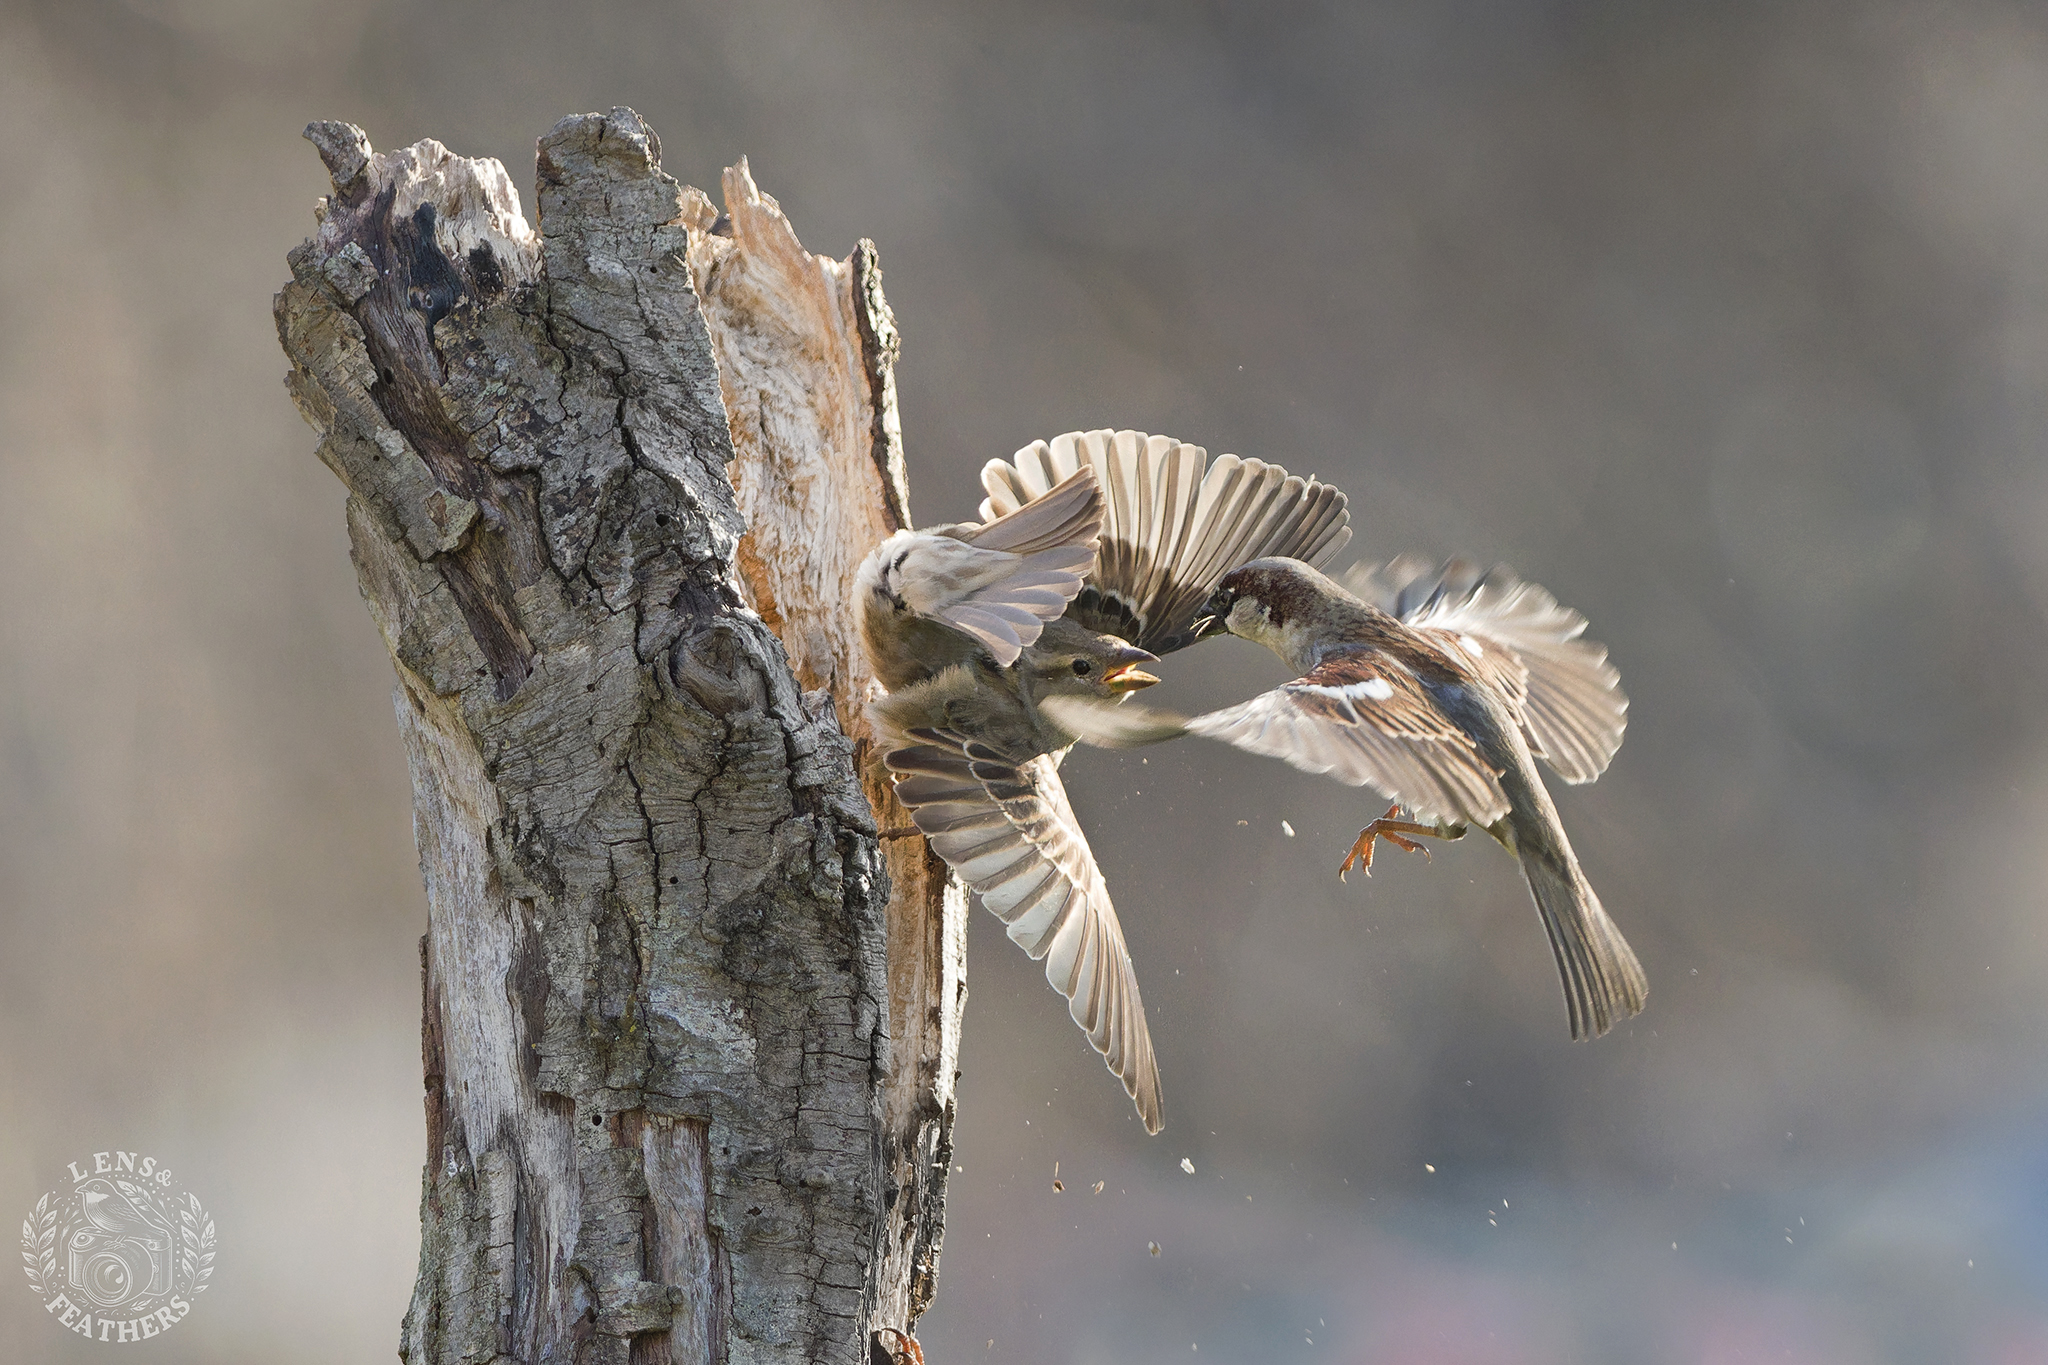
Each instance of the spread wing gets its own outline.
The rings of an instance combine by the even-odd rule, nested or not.
[[[896,778],[895,791],[932,846],[1006,923],[1008,935],[1035,960],[1044,959],[1048,981],[1069,1001],[1070,1013],[1132,1098],[1149,1134],[1162,1128],[1157,1067],[1134,970],[1106,886],[1067,799],[1052,755],[1039,756],[1019,765],[957,731],[925,729],[912,735],[922,743],[888,753],[885,761]]]
[[[1096,469],[1107,501],[1096,568],[1067,613],[1092,631],[1114,634],[1158,655],[1193,643],[1192,623],[1221,575],[1258,557],[1287,556],[1319,567],[1335,556],[1350,538],[1346,497],[1335,488],[1263,461],[1224,454],[1211,463],[1204,449],[1172,438],[1131,431],[1072,432],[1022,448],[1009,461],[993,460],[983,469],[983,519],[1028,506],[1080,469]]]
[[[983,524],[897,532],[874,549],[857,572],[854,589],[872,654],[919,649],[915,620],[937,621],[971,636],[1003,666],[1014,663],[1023,649],[1037,640],[1046,622],[1061,617],[1094,563],[1104,504],[1095,470],[1079,470],[1032,503]],[[877,658],[877,671],[886,677],[901,674]]]
[[[1509,804],[1491,767],[1464,733],[1438,710],[1417,678],[1402,663],[1376,651],[1362,651],[1327,660],[1303,677],[1237,705],[1188,720],[1185,729],[1257,753],[1278,757],[1305,771],[1328,774],[1348,784],[1372,787],[1392,801],[1450,822],[1490,826],[1507,812]]]
[[[1526,696],[1520,716],[1532,749],[1568,783],[1586,783],[1601,775],[1623,740],[1628,702],[1605,647],[1581,638],[1588,624],[1582,614],[1563,606],[1543,588],[1517,579],[1504,565],[1482,573],[1473,562],[1453,559],[1437,569],[1418,557],[1405,556],[1383,566],[1357,566],[1345,576],[1345,586],[1364,600],[1415,626],[1435,628],[1507,647],[1527,669]]]

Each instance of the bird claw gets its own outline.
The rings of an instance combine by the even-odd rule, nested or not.
[[[1340,868],[1340,881],[1347,879],[1348,872],[1359,865],[1369,877],[1376,839],[1383,838],[1404,851],[1422,853],[1426,861],[1432,861],[1429,850],[1410,835],[1445,838],[1440,831],[1417,823],[1393,819],[1401,810],[1397,802],[1382,816],[1369,823],[1361,831]]]
[[[918,1342],[909,1333],[890,1327],[873,1330],[870,1340],[870,1365],[924,1365],[924,1358]],[[899,1345],[892,1345],[884,1341],[885,1335],[898,1339]]]

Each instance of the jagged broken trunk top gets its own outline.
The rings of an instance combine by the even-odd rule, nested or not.
[[[430,929],[423,943],[428,1146],[419,1275],[400,1350],[410,1363],[857,1361],[871,1327],[905,1326],[930,1296],[951,1112],[950,1051],[959,1003],[957,947],[931,921],[939,882],[894,905],[877,827],[831,693],[804,693],[736,567],[743,533],[714,334],[692,277],[690,231],[710,231],[660,164],[658,141],[630,109],[566,119],[539,143],[539,234],[527,227],[502,166],[454,156],[432,141],[383,155],[343,123],[309,128],[335,183],[275,308],[293,395],[348,492],[346,513],[360,585],[397,669],[396,708],[411,767]],[[857,353],[847,362],[876,395],[891,355]],[[888,960],[898,935],[932,949],[908,967]],[[883,450],[835,452],[887,474]],[[875,441],[894,429],[863,401]],[[824,541],[836,511],[811,508]]]

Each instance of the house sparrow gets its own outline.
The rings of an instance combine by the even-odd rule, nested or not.
[[[1588,782],[1603,771],[1622,739],[1627,702],[1603,647],[1579,639],[1586,620],[1500,568],[1484,576],[1458,561],[1435,573],[1410,559],[1354,575],[1357,596],[1302,562],[1267,557],[1226,574],[1206,604],[1201,634],[1230,633],[1265,645],[1302,676],[1246,702],[1187,720],[1157,711],[1118,713],[1055,701],[1057,720],[1095,742],[1124,747],[1193,732],[1382,793],[1396,808],[1363,828],[1342,869],[1369,862],[1376,837],[1416,850],[1415,836],[1459,838],[1469,823],[1482,826],[1521,861],[1558,964],[1574,1039],[1596,1036],[1643,1009],[1648,987],[1640,965],[1587,882],[1533,761],[1539,755],[1567,782]],[[1416,811],[1416,821],[1392,818],[1401,805]]]
[[[1057,766],[1077,737],[1053,719],[1046,702],[1061,698],[1107,706],[1158,680],[1138,667],[1197,639],[1194,623],[1218,578],[1245,560],[1281,552],[1327,561],[1350,537],[1345,499],[1338,491],[1260,461],[1226,455],[1211,463],[1202,448],[1142,433],[1097,431],[1038,442],[984,468],[983,526],[947,529],[978,547],[1086,478],[1101,490],[1099,545],[1059,618],[1031,627],[1005,616],[1016,636],[968,631],[942,609],[968,599],[957,587],[920,582],[920,565],[952,562],[934,556],[897,558],[902,532],[879,548],[856,576],[864,639],[877,675],[892,689],[867,708],[900,798],[934,848],[1006,923],[1012,939],[1046,964],[1047,977],[1130,1094],[1149,1133],[1161,1131],[1161,1104],[1156,1063],[1130,958],[1104,881],[1064,792]],[[997,581],[981,588],[976,605],[994,600],[1038,616],[1045,604]],[[1032,585],[1033,590],[1067,591],[1063,582]]]

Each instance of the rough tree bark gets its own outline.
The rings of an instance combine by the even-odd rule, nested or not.
[[[846,593],[861,560],[882,538],[911,524],[894,379],[898,340],[873,243],[863,239],[846,262],[807,253],[777,203],[757,188],[744,159],[724,174],[725,214],[694,188],[685,192],[692,270],[717,355],[735,450],[733,481],[748,526],[737,555],[749,603],[782,639],[801,687],[831,691],[844,733],[854,736],[862,787],[878,818],[890,885],[886,954],[892,1063],[884,1080],[882,1176],[889,1213],[875,1276],[883,1295],[877,1321],[912,1322],[927,1308],[935,1290],[954,1109],[954,1086],[965,985],[966,889],[916,832],[874,750],[861,704],[873,685]]]
[[[630,109],[566,119],[539,142],[537,235],[499,163],[455,157],[432,140],[383,155],[345,123],[309,128],[335,183],[276,303],[292,393],[347,491],[347,522],[362,592],[391,652],[430,915],[423,952],[427,1138],[419,1277],[400,1343],[408,1363],[857,1361],[872,1327],[907,1326],[929,1301],[940,1235],[959,1006],[962,903],[916,838],[877,838],[905,822],[857,758],[862,668],[833,614],[857,554],[908,517],[893,392],[894,331],[866,242],[847,264],[811,257],[743,168],[727,174],[728,220],[661,171],[658,141]]]

